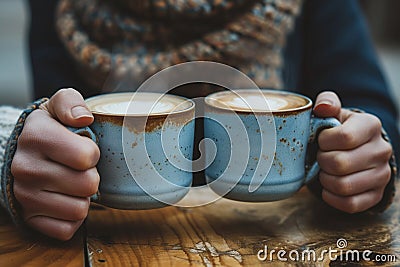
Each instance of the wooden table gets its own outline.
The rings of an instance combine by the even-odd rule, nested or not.
[[[336,211],[315,198],[306,190],[301,190],[294,197],[282,201],[267,203],[245,203],[222,199],[205,206],[190,208],[169,207],[161,209],[142,211],[122,211],[96,206],[91,209],[86,225],[87,232],[82,230],[71,241],[63,243],[51,241],[38,236],[28,237],[22,235],[5,219],[0,220],[0,266],[19,266],[24,263],[33,266],[45,266],[49,264],[56,266],[83,266],[87,257],[87,265],[96,266],[255,266],[263,265],[278,266],[352,266],[398,266],[400,262],[400,234],[399,230],[400,200],[399,195],[389,210],[380,216],[358,215],[349,215]],[[362,253],[368,250],[372,251],[367,256],[372,259],[393,258],[396,262],[380,263],[362,260]],[[189,202],[208,198],[208,192],[198,192],[190,197]],[[336,260],[331,260],[328,256],[327,252],[320,257],[323,250],[329,251],[329,248],[338,250],[332,254],[337,256]],[[277,256],[280,249],[287,254],[279,256],[289,261],[280,261]],[[298,256],[300,260],[303,253],[305,261],[301,262],[290,261]],[[357,252],[361,261],[352,263],[350,259],[356,259]],[[311,251],[315,251],[315,261]],[[267,255],[263,252],[267,246]]]
[[[82,229],[75,235],[73,239],[67,242],[59,242],[55,240],[51,240],[40,235],[40,236],[33,233],[23,233],[20,231],[13,225],[5,211],[0,208],[0,267],[29,266],[84,266],[85,258],[83,248]]]

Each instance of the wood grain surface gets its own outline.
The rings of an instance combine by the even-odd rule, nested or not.
[[[40,267],[47,266],[66,266],[71,267],[80,266],[84,266],[84,249],[82,235],[82,231],[80,231],[75,235],[73,239],[67,242],[62,242],[46,238],[42,235],[30,233],[23,233],[16,228],[12,223],[4,210],[0,209],[0,266],[3,267],[26,266],[36,266]]]
[[[189,208],[168,207],[160,209],[139,211],[125,211],[106,208],[99,206],[91,210],[88,220],[88,251],[92,266],[257,266],[261,265],[280,266],[395,266],[399,265],[400,245],[399,220],[400,211],[399,197],[390,209],[381,215],[349,215],[336,211],[314,197],[306,190],[302,190],[293,197],[286,200],[268,203],[247,203],[221,199],[211,204],[199,207]],[[369,258],[395,257],[396,262],[380,263],[362,260],[361,253],[366,250],[370,250]],[[292,259],[308,250],[315,250],[316,260],[304,253],[305,261],[291,261],[288,255],[292,250]],[[336,260],[332,260],[326,255],[318,259],[324,249],[329,250],[329,248],[338,250]],[[199,191],[188,199],[188,203],[207,198],[209,193]],[[286,251],[287,262],[279,261],[276,253],[269,257],[271,249]],[[351,253],[346,256],[348,250],[360,250],[360,261],[352,261]],[[268,257],[262,262],[256,254],[266,246],[268,250]],[[339,239],[346,239],[347,246],[340,249],[336,246]]]

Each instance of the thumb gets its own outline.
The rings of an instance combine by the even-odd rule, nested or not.
[[[82,96],[79,92],[71,88],[66,89],[61,89],[54,94],[50,99],[50,100],[42,105],[41,108],[49,112],[51,116],[58,120],[63,124],[68,126],[77,127],[82,127],[90,125],[94,119],[92,114],[89,110]]]
[[[314,114],[319,117],[334,117],[340,120],[341,106],[341,102],[339,98],[334,92],[327,91],[319,94],[317,97],[314,108]]]

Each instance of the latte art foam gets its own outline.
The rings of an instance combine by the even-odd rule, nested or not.
[[[224,104],[234,109],[248,110],[252,109],[257,110],[267,110],[268,108],[268,104],[271,110],[279,110],[283,109],[289,105],[289,103],[284,99],[277,98],[273,97],[264,98],[256,96],[249,95],[242,98],[236,97],[224,102]]]
[[[191,102],[181,97],[170,95],[163,95],[155,93],[116,93],[112,94],[107,94],[91,98],[86,101],[89,108],[93,113],[116,115],[131,115],[166,114],[186,110],[192,106]]]
[[[144,114],[151,113],[149,114],[158,113],[168,113],[173,111],[177,107],[169,103],[164,103],[160,102],[154,103],[150,101],[140,102],[133,101],[133,102],[124,101],[124,102],[113,103],[109,103],[102,105],[98,105],[94,107],[94,111],[103,113],[122,114]]]
[[[229,91],[219,92],[208,97],[206,101],[209,105],[220,108],[246,112],[247,111],[284,111],[296,109],[305,106],[310,102],[307,99],[297,95],[279,92],[250,90],[239,90],[234,92]]]

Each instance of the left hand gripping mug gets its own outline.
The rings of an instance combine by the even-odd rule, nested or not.
[[[92,197],[92,201],[109,207],[121,209],[146,209],[157,208],[176,203],[186,195],[192,183],[191,161],[193,152],[195,103],[191,100],[177,96],[154,93],[112,93],[93,97],[85,100],[94,117],[94,122],[90,127],[78,128],[68,128],[78,134],[89,137],[98,144],[101,154],[97,167],[100,177],[99,193]],[[168,145],[163,145],[163,140],[168,140]]]

